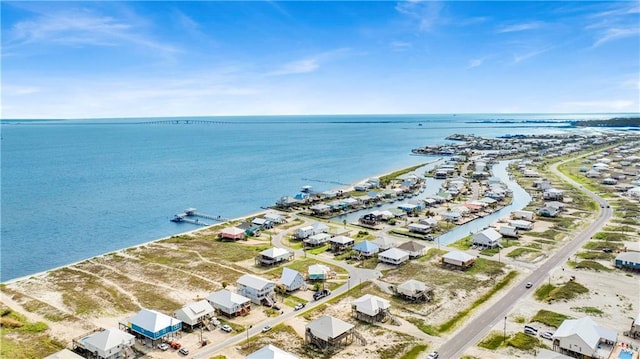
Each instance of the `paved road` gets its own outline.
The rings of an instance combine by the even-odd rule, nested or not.
[[[532,281],[534,289],[548,278],[552,269],[564,262],[586,241],[594,235],[600,228],[604,226],[612,215],[612,210],[604,199],[585,189],[579,184],[558,171],[557,166],[562,163],[558,163],[551,166],[551,170],[566,181],[579,188],[600,205],[599,212],[594,222],[575,236],[576,237],[564,246],[537,269],[509,291],[496,303],[463,327],[439,348],[440,358],[459,358],[467,348],[474,345],[482,339],[498,322],[503,321],[516,302],[524,296],[529,294],[533,289],[526,289],[524,284]]]
[[[380,278],[383,275],[378,271],[367,269],[357,268],[344,262],[335,260],[306,253],[301,250],[294,250],[295,256],[299,258],[305,257],[317,259],[345,269],[350,274],[347,283],[335,289],[330,296],[317,301],[313,301],[307,304],[304,311],[314,308],[332,298],[345,292],[349,289],[368,280]],[[230,346],[235,345],[247,340],[252,336],[261,332],[263,327],[267,325],[274,326],[299,314],[299,311],[289,311],[291,308],[284,308],[287,312],[275,318],[268,319],[256,326],[244,332],[231,337],[224,341],[214,345],[209,345],[198,350],[192,357],[193,359],[208,358],[212,356],[216,353]],[[286,246],[282,243],[282,238],[291,231],[284,231],[272,238],[272,244],[276,247],[291,249]]]

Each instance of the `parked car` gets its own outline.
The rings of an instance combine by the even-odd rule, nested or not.
[[[232,331],[232,329],[228,324],[224,324],[226,325],[221,326],[221,330],[226,332],[228,333]]]
[[[603,248],[602,251],[606,253],[611,253],[614,251],[610,248]]]
[[[527,289],[532,287],[532,282],[527,282],[525,286]]]
[[[300,310],[305,307],[305,304],[303,303],[299,303],[295,305],[294,309],[295,311]]]
[[[545,339],[552,340],[552,339],[554,333],[547,331],[540,333],[540,337],[544,338]]]
[[[262,331],[263,333],[268,331],[272,329],[273,328],[269,325],[268,325],[264,327],[263,327]]]
[[[189,351],[186,347],[182,347],[179,351],[179,353],[186,356],[187,355],[189,355]]]
[[[435,351],[431,352],[428,356],[427,359],[436,359],[440,356],[439,355],[437,351]]]
[[[314,300],[318,300],[327,296],[331,294],[331,291],[327,289],[323,289],[315,293],[314,294],[313,296]]]
[[[164,351],[168,350],[169,346],[169,345],[165,343],[161,343],[157,345],[158,349],[159,349],[163,351]]]
[[[281,310],[281,307],[278,305],[273,305],[272,309],[273,308],[275,310]]]

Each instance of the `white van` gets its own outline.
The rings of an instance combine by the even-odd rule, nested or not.
[[[532,335],[537,336],[538,332],[537,328],[527,325],[525,325],[524,328],[524,333]]]

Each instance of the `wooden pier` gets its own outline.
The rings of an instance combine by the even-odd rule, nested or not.
[[[197,209],[193,208],[187,208],[183,213],[179,213],[175,215],[171,220],[173,222],[184,222],[193,224],[198,225],[206,226],[211,225],[199,219],[202,218],[211,220],[221,222],[229,221],[229,219],[221,216],[216,216],[197,212]]]

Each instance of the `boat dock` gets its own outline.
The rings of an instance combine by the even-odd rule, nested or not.
[[[174,222],[184,222],[193,224],[198,225],[206,226],[211,225],[199,219],[202,218],[220,222],[224,222],[230,220],[221,216],[215,216],[198,212],[196,208],[188,208],[182,213],[175,214],[171,221]]]

